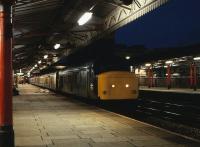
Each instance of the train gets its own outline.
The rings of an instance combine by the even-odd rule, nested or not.
[[[103,101],[108,100],[134,100],[138,98],[139,92],[139,82],[138,78],[134,73],[130,72],[130,66],[126,63],[126,59],[114,60],[111,64],[111,61],[107,60],[109,62],[102,61],[101,59],[97,61],[84,64],[80,66],[74,66],[70,67],[50,73],[41,75],[34,76],[30,78],[30,83],[34,85],[49,89],[58,92],[60,92],[86,98]]]

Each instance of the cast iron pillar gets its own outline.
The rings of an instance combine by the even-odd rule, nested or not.
[[[0,147],[14,147],[14,135],[13,124],[12,103],[12,19],[11,14],[12,6],[12,2],[10,1],[0,0]]]

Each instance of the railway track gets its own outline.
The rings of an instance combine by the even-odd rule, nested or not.
[[[123,115],[149,123],[172,131],[178,133],[191,137],[198,139],[200,139],[200,100],[199,95],[192,94],[170,93],[154,92],[140,91],[140,97],[137,101],[133,101],[107,102],[96,103],[97,106],[110,111]]]

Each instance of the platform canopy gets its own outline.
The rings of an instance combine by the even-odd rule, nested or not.
[[[74,52],[76,48],[87,45],[93,41],[106,36],[122,26],[126,25],[128,23],[133,21],[147,13],[168,2],[168,0],[136,0],[132,1],[122,0],[18,0],[13,7],[14,37],[13,55],[14,59],[14,69],[30,69],[39,62],[39,67],[44,68],[62,56]],[[86,13],[92,16],[90,21],[83,25],[78,24],[78,20]],[[58,50],[53,49],[55,44],[57,44]],[[46,60],[43,60],[46,54]]]

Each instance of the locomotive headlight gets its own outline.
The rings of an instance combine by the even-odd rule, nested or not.
[[[126,84],[125,87],[128,88],[131,86],[128,84]]]
[[[112,88],[115,88],[115,86],[116,85],[112,84]]]

